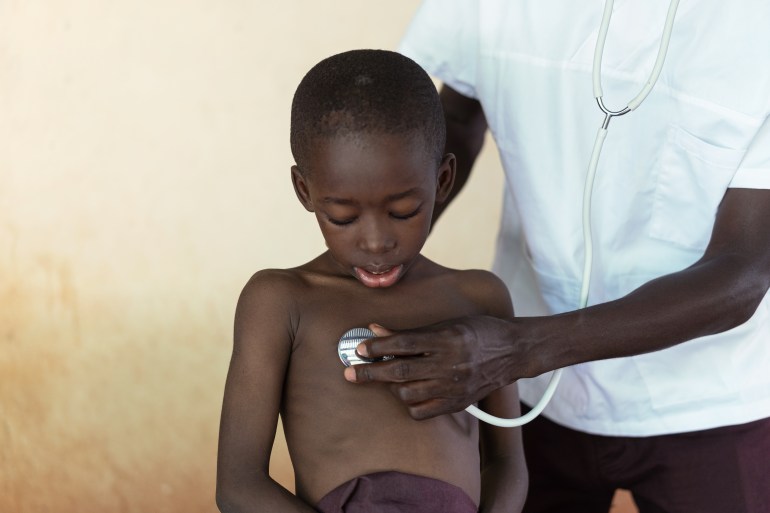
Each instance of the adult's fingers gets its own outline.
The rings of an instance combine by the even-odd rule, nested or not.
[[[395,334],[396,332],[380,325],[375,323],[369,324],[369,329],[374,332],[377,337],[381,337],[388,336]]]
[[[388,330],[380,331],[379,327],[374,329],[377,338],[367,339],[357,346],[357,352],[362,356],[373,358],[380,358],[386,356],[418,356],[433,352],[441,346],[439,341],[443,338],[440,334],[433,331],[427,331],[413,330],[394,333]],[[379,335],[377,331],[381,333],[390,333],[383,336]]]
[[[444,389],[437,380],[426,380],[426,381],[392,384],[391,391],[395,396],[403,401],[411,417],[417,420],[422,420],[449,413],[453,413],[465,409],[469,403],[467,399],[461,396],[449,397],[440,394]]]
[[[353,366],[345,368],[344,373],[345,379],[352,382],[369,382],[373,381],[399,383],[438,378],[442,377],[442,371],[432,358],[426,356],[420,357],[402,357],[389,360]]]
[[[438,399],[433,399],[419,403],[406,406],[411,417],[416,420],[424,420],[448,413],[453,413],[464,409],[464,406],[458,405],[447,399],[440,398]]]
[[[455,400],[464,401],[468,394],[464,387],[459,383],[441,379],[428,379],[424,380],[391,384],[391,392],[403,403],[409,405],[416,405],[432,399],[450,400],[455,401]]]

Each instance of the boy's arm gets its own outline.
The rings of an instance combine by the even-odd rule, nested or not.
[[[524,455],[521,428],[507,428],[497,427],[480,421],[480,438],[482,490],[479,513],[508,513],[519,512],[523,508],[528,486],[528,475]],[[500,318],[509,319],[513,317],[513,308],[508,290],[502,281],[490,273],[485,273],[484,285],[475,289],[483,291],[482,304],[486,304],[489,315]],[[521,415],[517,385],[515,383],[494,391],[480,401],[479,406],[483,411],[502,418],[515,418]]]
[[[236,309],[233,351],[225,387],[220,427],[217,472],[216,502],[222,513],[267,511],[274,512],[315,512],[313,509],[269,477],[269,461],[277,425],[284,378],[290,356],[293,336],[294,304],[290,293],[292,278],[277,271],[262,271],[252,278],[242,292]]]
[[[482,484],[479,513],[509,513],[522,511],[528,486],[528,475],[524,455],[521,432],[521,428],[503,428],[481,422],[480,429],[481,471]],[[479,408],[501,418],[515,418],[521,416],[517,385],[514,383],[491,393],[479,403]]]

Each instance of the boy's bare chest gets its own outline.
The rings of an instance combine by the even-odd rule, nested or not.
[[[392,330],[412,329],[457,317],[482,313],[480,306],[475,304],[456,290],[450,291],[440,288],[412,287],[395,290],[368,289],[360,285],[351,286],[325,287],[311,292],[302,298],[298,298],[300,317],[295,335],[295,349],[305,344],[316,345],[322,340],[336,343],[345,332],[352,328],[365,327],[372,323],[376,323]]]
[[[436,286],[395,287],[391,289],[369,289],[351,280],[336,280],[336,283],[323,283],[316,287],[308,287],[300,297],[295,298],[297,317],[293,327],[292,353],[287,383],[292,391],[298,393],[311,383],[316,387],[341,387],[345,391],[349,391],[342,377],[343,364],[338,353],[338,344],[341,337],[351,328],[365,328],[374,322],[395,331],[417,328],[461,316],[481,313],[481,307],[459,292],[453,286],[451,293],[446,287]]]

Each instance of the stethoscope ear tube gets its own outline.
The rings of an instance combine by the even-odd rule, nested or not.
[[[635,110],[649,94],[657,81],[662,70],[672,33],[676,12],[678,8],[679,0],[671,0],[668,10],[657,56],[649,77],[640,91],[627,105],[626,109]],[[593,92],[595,98],[600,99],[603,95],[601,83],[601,66],[605,43],[612,14],[614,0],[606,0],[594,53],[592,73]],[[608,112],[600,102],[600,106],[604,112]]]
[[[662,69],[671,36],[675,15],[680,0],[671,0],[668,11],[657,57],[650,76],[638,95],[631,100],[626,107],[618,111],[611,111],[605,107],[602,99],[601,76],[601,62],[613,7],[614,0],[606,0],[594,55],[592,77],[594,95],[601,110],[606,116],[596,136],[587,172],[583,198],[583,233],[585,250],[584,265],[581,285],[580,308],[587,307],[593,257],[591,222],[591,199],[594,181],[602,148],[607,135],[610,118],[623,115],[637,108],[648,95],[658,79]],[[501,427],[516,427],[526,424],[538,416],[545,408],[553,396],[561,378],[563,369],[558,369],[553,372],[542,398],[526,415],[512,419],[503,419],[484,412],[474,405],[467,406],[466,411],[486,423]]]

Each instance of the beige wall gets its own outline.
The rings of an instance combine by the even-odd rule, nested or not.
[[[418,2],[300,1],[275,2],[152,0],[0,0],[0,512],[212,512],[216,443],[222,388],[229,356],[232,315],[239,290],[255,269],[299,265],[324,249],[313,219],[296,203],[289,180],[288,118],[292,91],[306,70],[324,56],[355,47],[394,48]],[[425,250],[428,255],[450,266],[489,267],[500,195],[500,174],[490,145],[484,161],[488,172],[478,173],[456,208],[445,216]],[[280,439],[273,466],[276,479],[291,487],[291,469]]]

